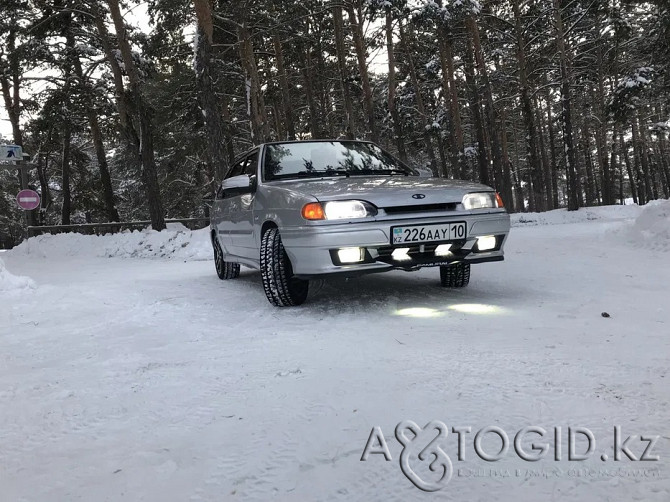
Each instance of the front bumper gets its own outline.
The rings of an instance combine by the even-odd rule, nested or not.
[[[280,229],[284,247],[291,261],[295,275],[304,278],[333,274],[353,276],[396,269],[414,270],[423,267],[444,265],[458,262],[479,263],[489,261],[500,261],[504,259],[503,249],[510,227],[510,217],[505,211],[480,214],[466,213],[454,213],[443,216],[394,220],[388,219],[355,223],[342,223],[314,224]],[[434,249],[438,242],[427,244],[407,244],[396,246],[391,244],[391,226],[404,226],[454,222],[465,221],[467,226],[467,239],[455,241],[444,241],[453,244],[448,256],[435,256]],[[365,262],[350,264],[339,264],[335,250],[348,247],[365,247]],[[477,236],[496,236],[496,248],[490,251],[478,252],[476,246]],[[392,257],[392,250],[398,247],[410,247],[409,260],[397,261]]]

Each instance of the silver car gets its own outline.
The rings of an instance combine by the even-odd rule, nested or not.
[[[428,177],[409,167],[371,142],[342,140],[264,143],[241,156],[229,170],[217,192],[211,215],[211,236],[217,273],[220,279],[234,279],[240,274],[240,264],[260,270],[266,297],[275,306],[294,306],[305,302],[310,279],[334,275],[354,276],[397,269],[410,271],[425,267],[440,267],[441,284],[446,287],[463,287],[469,283],[470,264],[503,260],[503,247],[510,228],[510,220],[499,195],[490,187],[476,183]]]

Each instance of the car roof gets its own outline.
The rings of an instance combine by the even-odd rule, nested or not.
[[[311,142],[314,143],[320,142],[324,143],[339,142],[350,142],[369,143],[373,142],[366,140],[355,139],[339,138],[334,138],[330,139],[316,139],[296,140],[274,141],[270,142],[266,142],[258,146],[280,144],[305,143]]]

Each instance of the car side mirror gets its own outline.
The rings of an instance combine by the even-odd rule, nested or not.
[[[422,167],[420,168],[415,168],[419,175],[419,177],[426,178],[430,178],[434,177],[434,173],[433,172],[430,168]]]

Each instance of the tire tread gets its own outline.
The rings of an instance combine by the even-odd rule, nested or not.
[[[272,305],[283,307],[288,306],[296,306],[301,304],[306,300],[308,286],[300,284],[301,287],[297,290],[291,285],[292,271],[290,262],[282,244],[279,230],[275,227],[267,230],[262,236],[260,250],[260,264],[263,287],[266,295]]]
[[[470,279],[470,269],[471,265],[468,263],[457,263],[450,265],[440,266],[440,274],[441,284],[443,287],[460,288],[467,286]]]

